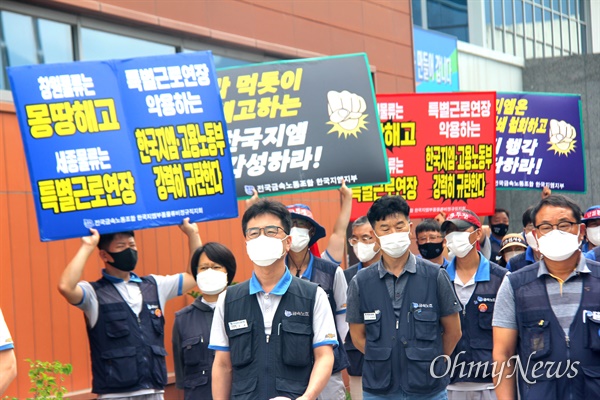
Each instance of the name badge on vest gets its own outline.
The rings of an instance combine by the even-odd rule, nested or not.
[[[381,313],[380,312],[379,310],[375,310],[374,312],[368,313],[364,313],[364,320],[367,321],[372,321],[377,319],[377,314]]]
[[[594,311],[584,310],[583,313],[583,320],[584,324],[586,321],[586,317],[590,318],[592,321],[596,322],[600,322],[600,311]]]
[[[249,327],[248,326],[247,320],[244,319],[244,320],[233,321],[228,323],[230,331],[231,330],[235,330],[245,328]]]

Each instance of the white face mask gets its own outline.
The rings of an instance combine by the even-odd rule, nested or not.
[[[410,241],[409,232],[396,232],[383,236],[377,236],[380,241],[380,246],[382,251],[389,256],[393,258],[398,258],[405,254],[407,250],[410,245]]]
[[[528,245],[529,246],[534,250],[538,250],[538,244],[532,231],[529,231],[531,232],[526,233],[525,237]]]
[[[589,241],[596,246],[600,246],[600,226],[596,226],[598,227],[593,227],[587,228],[586,233],[586,235]]]
[[[300,252],[306,248],[310,240],[309,229],[304,228],[292,227],[290,231],[290,236],[292,237],[291,250],[295,252]]]
[[[573,255],[579,248],[580,243],[579,238],[579,234],[572,234],[567,232],[563,232],[556,229],[538,238],[539,251],[547,258],[553,261],[564,261]]]
[[[220,293],[224,290],[227,285],[227,273],[218,271],[211,269],[206,270],[198,273],[196,277],[197,284],[201,292],[206,295],[215,295]]]
[[[284,249],[282,241],[285,239],[273,238],[262,235],[257,238],[246,242],[247,254],[254,264],[263,267],[270,266],[284,255]]]
[[[519,254],[523,252],[520,251],[504,251],[503,254],[504,260],[508,263],[510,259]]]
[[[473,248],[475,242],[471,243],[469,239],[472,232],[462,232],[456,231],[450,233],[445,237],[447,242],[447,246],[449,250],[453,253],[453,255],[459,258],[464,258]]]
[[[362,263],[367,262],[373,259],[379,251],[374,251],[374,246],[375,248],[376,243],[366,244],[359,241],[353,248],[354,252],[357,257]]]

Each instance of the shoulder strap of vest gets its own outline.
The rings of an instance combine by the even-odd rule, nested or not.
[[[495,263],[491,262],[490,263],[490,273],[493,274],[498,277],[502,278],[505,276],[508,271],[504,268]]]
[[[225,301],[227,304],[238,299],[249,293],[249,279],[243,282],[229,287],[227,289]]]
[[[586,264],[590,270],[591,271],[591,275],[596,278],[600,278],[600,262],[591,260],[590,259],[586,259]],[[597,249],[599,248],[595,248],[595,250]]]
[[[314,257],[313,262],[313,268],[316,268],[327,273],[331,275],[334,275],[338,267],[339,266],[329,261],[316,257]]]
[[[527,266],[521,269],[517,272],[513,274],[508,275],[510,281],[514,290],[533,281],[537,279],[538,272],[539,266],[539,262],[535,263]]]

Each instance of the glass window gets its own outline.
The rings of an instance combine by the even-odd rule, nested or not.
[[[502,5],[501,1],[493,1],[494,15],[494,22],[496,27],[502,27],[503,15],[502,9]]]
[[[468,21],[467,0],[429,0],[427,7],[427,20],[428,28],[456,36],[459,40],[469,42],[468,25]]]
[[[37,20],[38,25],[41,48],[43,56],[43,62],[48,63],[69,62],[74,61],[72,42],[73,44],[71,26],[66,24],[42,19]]]
[[[81,28],[81,60],[96,60],[119,59],[158,55],[174,54],[176,51],[175,47],[149,41],[86,28]]]
[[[412,0],[412,13],[413,23],[414,25],[422,27],[423,25],[422,21],[422,17],[421,0]]]
[[[525,35],[530,38],[534,38],[533,17],[533,5],[529,3],[525,3]]]
[[[29,65],[38,63],[37,50],[33,26],[33,21],[32,17],[5,11],[1,11],[3,35],[6,47],[8,63],[9,66]]]
[[[505,23],[507,27],[508,30],[509,26],[509,25],[513,25],[513,11],[512,7],[513,3],[512,0],[503,0],[504,6],[504,13]],[[512,29],[512,27],[509,28]]]

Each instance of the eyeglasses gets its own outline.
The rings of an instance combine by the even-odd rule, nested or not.
[[[218,264],[214,264],[212,265],[203,265],[199,266],[198,271],[200,272],[204,272],[210,269],[212,269],[218,271],[222,271],[226,269],[226,268]]]
[[[355,246],[359,243],[357,242],[361,242],[365,244],[369,244],[373,243],[373,238],[370,236],[366,237],[359,238],[361,239],[355,237],[348,239],[349,244],[352,246]]]
[[[535,226],[535,227],[538,231],[544,235],[547,234],[552,231],[555,227],[560,231],[565,232],[569,232],[572,228],[574,225],[578,225],[578,223],[576,222],[564,221],[557,224],[542,223],[542,224]]]
[[[287,234],[284,229],[278,226],[266,226],[262,228],[250,228],[245,231],[245,237],[248,239],[254,239],[259,237],[262,230],[265,236],[270,237],[277,237],[280,230]]]
[[[439,235],[428,235],[430,236],[418,237],[417,239],[417,243],[420,244],[425,244],[429,242],[436,243],[437,243],[443,239],[443,236]]]

